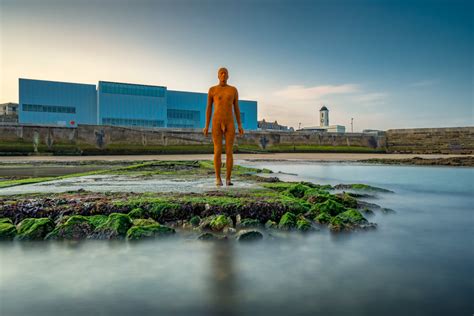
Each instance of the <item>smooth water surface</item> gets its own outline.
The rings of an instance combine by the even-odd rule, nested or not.
[[[297,175],[279,174],[283,178],[321,183],[364,183],[394,190],[367,201],[394,209],[397,213],[386,215],[379,213],[368,219],[378,224],[377,230],[344,234],[332,234],[324,230],[305,235],[294,233],[287,238],[274,240],[267,238],[258,244],[244,245],[233,242],[206,243],[184,238],[137,243],[117,242],[49,243],[0,243],[0,315],[7,315],[292,315],[471,315],[474,310],[474,215],[473,168],[381,166],[338,164],[243,162],[246,166],[258,166]]]

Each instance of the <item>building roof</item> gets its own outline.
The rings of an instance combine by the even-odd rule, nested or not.
[[[319,110],[322,111],[328,111],[327,107],[325,106],[321,106],[323,107]]]

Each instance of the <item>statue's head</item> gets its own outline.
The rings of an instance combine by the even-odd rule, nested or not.
[[[223,67],[218,70],[218,78],[220,82],[221,83],[226,84],[229,77],[228,72],[229,71],[225,68]]]

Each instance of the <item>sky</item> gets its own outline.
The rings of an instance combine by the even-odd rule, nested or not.
[[[329,109],[330,124],[344,125],[349,132],[353,118],[353,132],[369,129],[474,126],[473,58],[474,54],[473,1],[367,0],[282,1],[258,0],[224,1],[80,0],[0,0],[0,102],[18,102],[18,78],[25,78],[96,84],[100,80],[165,86],[172,90],[207,92],[209,87],[218,83],[217,69],[225,65],[229,70],[229,84],[237,87],[241,99],[257,100],[259,118],[298,128],[319,125],[319,110],[323,104]]]

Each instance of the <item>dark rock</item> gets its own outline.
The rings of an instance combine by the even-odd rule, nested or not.
[[[263,239],[263,235],[258,231],[254,230],[244,230],[246,231],[241,231],[237,234],[236,239],[240,242],[246,242],[257,241]]]

